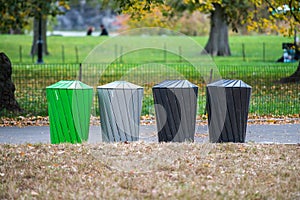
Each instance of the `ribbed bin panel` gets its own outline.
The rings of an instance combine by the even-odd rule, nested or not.
[[[175,142],[194,141],[195,127],[197,104],[198,87],[186,80],[167,80],[158,84],[153,87],[153,92],[157,125],[158,133],[158,138],[159,142]]]
[[[60,143],[68,142],[75,143],[80,143],[88,140],[90,115],[92,103],[93,93],[92,87],[86,85],[79,81],[60,81],[46,88],[46,93],[48,102],[48,106],[50,125],[50,135],[51,143],[55,144]]]
[[[97,87],[99,103],[100,114],[100,118],[102,133],[102,140],[108,142],[133,141],[137,141],[139,138],[139,130],[140,118],[142,107],[143,92],[143,88],[141,87],[125,81],[117,81],[101,86]]]
[[[251,93],[251,86],[247,85],[247,84],[240,80],[221,80],[207,85],[207,100],[208,118],[209,136],[211,142],[245,142],[247,125],[248,115]]]

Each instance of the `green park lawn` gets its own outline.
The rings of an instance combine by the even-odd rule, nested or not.
[[[299,145],[267,144],[255,144],[250,142],[246,144],[176,143],[161,143],[128,142],[122,143],[80,144],[61,144],[57,145],[43,144],[0,144],[0,199],[299,199],[300,175]],[[222,77],[230,79],[240,79],[252,86],[252,93],[250,111],[250,115],[294,116],[299,117],[300,103],[300,84],[280,84],[276,82],[281,78],[289,75],[296,69],[297,63],[287,64],[273,62],[282,55],[281,42],[292,42],[292,39],[276,36],[231,36],[230,41],[232,57],[217,57],[213,59]],[[13,80],[16,86],[16,97],[22,108],[27,110],[26,117],[38,115],[37,120],[47,115],[47,101],[45,97],[45,88],[58,81],[78,78],[79,65],[96,45],[108,39],[104,37],[66,37],[52,36],[48,38],[50,55],[44,57],[45,65],[35,65],[36,58],[32,59],[29,55],[32,37],[0,35],[0,52],[6,52],[13,64]],[[155,52],[147,50],[125,55],[119,60],[111,64],[93,86],[121,79],[129,70],[137,83],[144,78],[154,77],[158,80],[168,77],[174,78],[177,73],[171,74],[167,69],[174,70],[199,86],[199,99],[198,114],[203,114],[205,105],[205,83],[200,74],[188,63],[182,60],[177,56],[169,53]],[[145,90],[142,115],[153,114],[151,91],[154,82],[141,83]],[[157,61],[167,64],[166,68],[155,65],[135,71],[135,67],[149,59],[151,54]],[[205,44],[207,37],[192,37],[201,45]],[[85,71],[82,82],[86,82],[94,73]],[[243,58],[242,47],[243,42],[245,49],[245,58]],[[263,48],[265,44],[265,58],[263,58]],[[98,108],[95,102],[94,111]],[[64,51],[64,60],[62,54],[62,47]],[[78,59],[76,55],[76,47],[78,51]]]
[[[230,36],[231,57],[220,57],[208,58],[215,67],[213,73],[227,79],[240,79],[252,86],[252,93],[250,113],[257,115],[280,115],[299,114],[300,106],[300,92],[299,84],[280,84],[276,83],[279,79],[294,73],[298,63],[278,63],[274,62],[282,55],[282,42],[292,42],[292,38],[266,35],[259,35],[255,36]],[[37,57],[33,58],[29,55],[31,44],[32,36],[16,35],[0,35],[0,52],[5,52],[13,63],[13,80],[16,85],[16,98],[23,108],[31,115],[47,115],[47,102],[45,96],[45,88],[50,85],[60,80],[73,80],[78,78],[80,62],[84,62],[89,53],[98,45],[114,39],[110,37],[74,37],[48,36],[48,46],[50,55],[43,57],[45,65],[35,65]],[[88,79],[96,74],[94,70],[100,69],[103,65],[108,66],[103,74],[91,86],[101,85],[113,81],[123,79],[142,85],[145,89],[145,94],[142,114],[153,114],[153,101],[150,88],[155,84],[165,79],[185,78],[199,86],[199,114],[203,114],[205,106],[205,82],[202,74],[193,68],[188,61],[183,59],[177,54],[162,51],[165,47],[161,44],[162,50],[144,49],[127,53],[119,57],[123,53],[121,45],[113,46],[112,57],[118,57],[113,63],[109,64],[98,63],[100,68],[83,68],[83,76],[82,81],[89,83]],[[200,45],[204,46],[208,37],[190,37]],[[133,36],[138,44],[146,40],[142,37]],[[174,46],[178,41],[178,37],[169,35],[169,39],[174,39]],[[97,109],[97,103],[95,99],[94,113]]]
[[[229,40],[232,56],[230,57],[217,57],[213,60],[218,64],[235,64],[242,65],[254,62],[258,64],[267,63],[263,61],[263,46],[265,43],[265,60],[268,64],[272,64],[281,56],[282,52],[281,44],[284,42],[292,42],[294,39],[287,37],[263,35],[257,36],[231,36]],[[82,62],[94,47],[95,47],[103,41],[111,39],[110,37],[74,37],[52,36],[47,37],[48,48],[50,55],[44,57],[44,61],[46,64],[53,63],[71,63]],[[0,35],[0,52],[5,52],[14,63],[32,63],[32,57],[30,55],[30,51],[32,43],[32,36],[26,35]],[[190,37],[203,47],[204,47],[208,39],[207,37]],[[134,57],[134,60],[127,60],[128,63],[136,62],[146,56],[141,56],[138,58]],[[242,49],[243,43],[245,48],[245,62],[243,59],[243,54]],[[167,62],[177,62],[178,58],[174,60],[167,58]],[[143,38],[141,37],[138,41],[143,42]],[[176,43],[176,37],[174,37],[174,43]],[[36,62],[36,57],[33,61]]]

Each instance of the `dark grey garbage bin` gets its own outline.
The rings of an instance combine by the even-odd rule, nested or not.
[[[153,92],[157,125],[158,133],[158,138],[159,142],[175,142],[194,141],[197,104],[198,87],[186,80],[166,80],[156,85],[152,88]]]
[[[139,130],[140,118],[142,107],[143,92],[143,88],[141,87],[125,81],[117,81],[101,86],[97,87],[99,103],[100,114],[100,118],[102,133],[102,140],[106,142],[133,141],[137,141],[139,138]]]
[[[240,80],[220,80],[207,85],[207,103],[208,119],[209,137],[211,142],[245,142],[247,123],[251,92],[251,86],[247,85],[247,84]]]

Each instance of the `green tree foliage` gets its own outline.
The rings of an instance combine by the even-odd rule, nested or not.
[[[251,16],[249,16],[247,20],[249,27],[255,30],[260,29],[265,29],[268,27],[270,27],[277,30],[283,34],[290,36],[295,35],[295,41],[294,41],[296,49],[296,54],[300,57],[300,46],[299,41],[296,40],[296,34],[299,29],[300,19],[300,2],[295,0],[267,0],[263,1],[253,0],[252,3],[257,7],[261,8],[266,7],[264,8],[268,9],[269,14],[265,16],[258,19],[256,15],[258,10],[254,10]],[[292,82],[300,82],[300,61],[298,67],[295,72],[288,77],[279,80],[283,83]],[[277,22],[278,21],[284,22],[288,26],[280,26]]]
[[[18,31],[18,32],[22,31],[24,27],[30,23],[30,19],[35,17],[39,17],[41,15],[45,18],[49,15],[55,16],[59,14],[63,14],[63,10],[60,8],[69,9],[68,2],[64,0],[59,1],[55,0],[8,0],[10,1],[4,0],[0,0],[0,33],[9,33],[12,31]]]
[[[43,50],[44,54],[49,54],[47,47],[47,41],[46,37],[47,27],[47,17],[50,15],[54,17],[59,14],[63,14],[65,10],[69,9],[68,1],[66,0],[13,0],[8,1],[6,0],[0,0],[0,33],[12,34],[19,33],[23,33],[24,28],[30,23],[34,22],[33,30],[34,32],[32,47],[30,53],[32,55],[37,54],[36,45],[38,38],[38,22],[41,18],[42,26],[42,30]]]
[[[255,9],[248,14],[250,14],[247,18],[246,22],[249,30],[254,30],[256,31],[269,29],[271,30],[275,30],[282,34],[287,36],[291,36],[294,34],[294,30],[299,28],[298,26],[300,22],[300,2],[293,0],[266,0],[262,1],[258,0],[252,0],[252,5],[253,3]]]

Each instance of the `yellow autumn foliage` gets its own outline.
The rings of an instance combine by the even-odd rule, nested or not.
[[[130,4],[126,4],[122,8],[123,13],[130,15],[129,26],[134,27],[151,26],[149,27],[157,26],[174,29],[180,27],[177,23],[180,18],[179,11],[183,16],[183,10],[176,10],[182,6],[183,6],[185,10],[192,12],[199,11],[206,14],[210,14],[215,8],[216,3],[225,9],[227,21],[235,28],[242,25],[246,26],[248,31],[255,31],[267,33],[279,33],[285,35],[293,35],[294,29],[300,22],[300,5],[298,1],[290,0],[270,0],[266,1],[262,0],[254,0],[235,2],[236,1],[214,0],[189,0],[177,1],[143,0],[137,1],[129,0]]]

